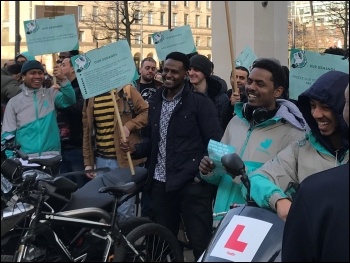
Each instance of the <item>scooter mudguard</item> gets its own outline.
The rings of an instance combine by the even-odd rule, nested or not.
[[[257,207],[242,205],[230,210],[221,221],[215,232],[211,241],[207,249],[198,261],[205,262],[279,262],[282,245],[282,241],[284,225],[284,221],[279,218],[278,215],[268,210]]]

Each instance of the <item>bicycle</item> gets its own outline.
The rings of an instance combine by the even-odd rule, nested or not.
[[[22,201],[34,200],[35,211],[32,215],[32,219],[28,229],[22,237],[14,258],[17,261],[99,261],[106,262],[112,260],[118,262],[126,259],[134,261],[183,261],[183,254],[176,237],[166,228],[158,224],[145,222],[144,221],[128,234],[121,230],[121,222],[117,221],[116,210],[119,205],[137,193],[144,182],[146,174],[146,169],[136,166],[136,174],[132,177],[133,181],[125,183],[121,182],[113,186],[102,187],[98,193],[113,195],[113,205],[111,216],[106,210],[96,207],[88,207],[55,213],[52,208],[50,213],[42,211],[44,206],[50,208],[45,202],[46,196],[62,199],[63,197],[50,191],[50,186],[61,188],[67,183],[67,178],[61,177],[38,179],[34,176],[27,176],[21,185],[24,195]],[[119,169],[119,173],[126,173],[127,169]],[[134,225],[128,228],[134,227],[138,220],[134,220]],[[92,252],[92,248],[99,250]]]

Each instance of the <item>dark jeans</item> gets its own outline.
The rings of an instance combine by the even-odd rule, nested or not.
[[[62,160],[60,164],[60,173],[72,172],[79,171],[83,171],[85,170],[83,158],[82,149],[80,148],[73,148],[69,149],[63,149],[61,155],[62,153]],[[87,178],[85,174],[79,174],[81,175],[77,175],[67,176],[67,178],[68,178],[77,184],[78,187],[80,188],[86,184],[89,180],[89,178]]]
[[[155,223],[156,222],[163,225],[168,228],[177,236],[179,229],[181,216],[182,216],[188,237],[192,246],[195,259],[196,262],[209,244],[212,235],[213,215],[212,205],[213,197],[213,192],[217,187],[204,182],[196,183],[188,183],[181,189],[170,192],[166,192],[164,183],[154,180],[152,188],[152,205]]]

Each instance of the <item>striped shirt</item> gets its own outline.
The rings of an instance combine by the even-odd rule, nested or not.
[[[96,128],[96,137],[97,155],[99,155],[108,158],[116,158],[116,151],[114,143],[114,126],[115,122],[114,118],[115,114],[113,101],[110,93],[104,93],[95,97],[94,100],[94,107],[93,111]]]

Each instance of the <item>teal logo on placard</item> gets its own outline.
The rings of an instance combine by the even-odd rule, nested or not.
[[[236,59],[235,63],[236,67],[242,66],[242,63],[240,59]]]
[[[77,71],[78,73],[85,69],[86,69],[90,66],[91,60],[84,54],[80,55],[79,56],[75,61],[75,68],[77,68]]]
[[[161,32],[157,32],[159,33],[155,33],[153,36],[154,43],[157,44],[163,41],[164,39],[164,37]]]
[[[264,149],[266,150],[267,149],[271,146],[272,142],[272,139],[266,139],[266,140],[260,143],[260,146]]]
[[[292,62],[291,66],[294,68],[303,68],[307,63],[307,59],[304,50],[300,50],[292,55]]]
[[[25,26],[26,34],[30,34],[34,33],[38,31],[39,27],[36,22],[35,20],[31,20],[27,22],[26,21]]]

